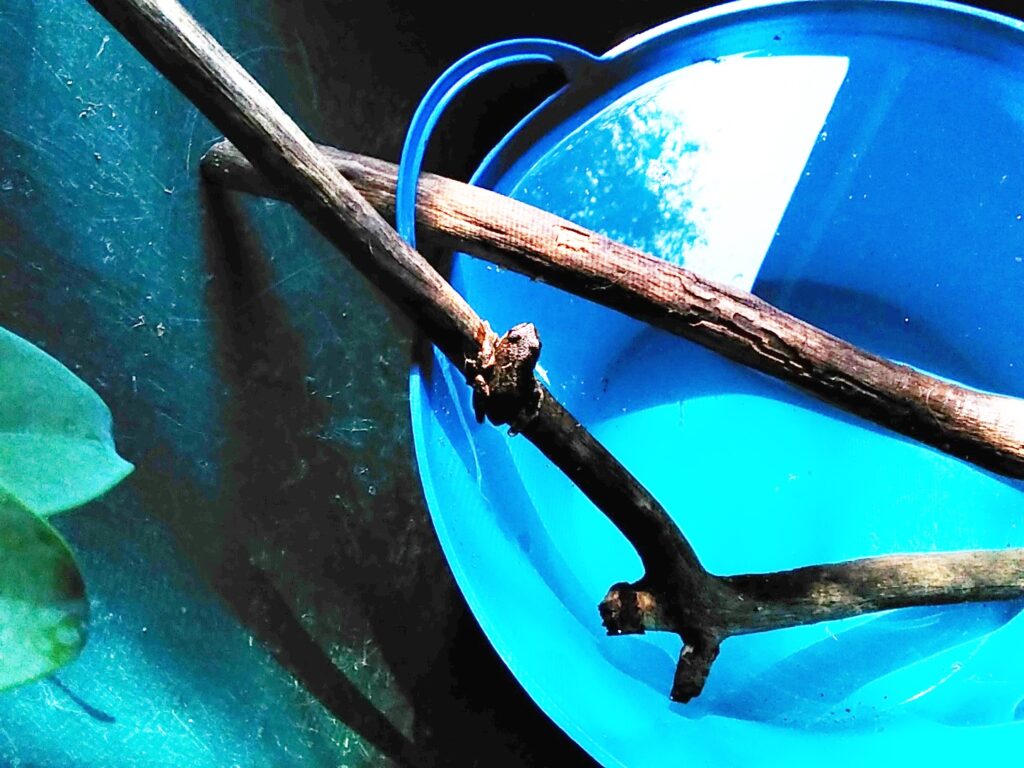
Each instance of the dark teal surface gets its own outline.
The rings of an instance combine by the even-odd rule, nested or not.
[[[537,710],[490,649],[469,616],[437,546],[413,467],[406,391],[411,331],[394,322],[366,285],[300,218],[282,204],[204,193],[196,164],[218,133],[82,0],[0,0],[0,324],[49,351],[96,389],[112,409],[119,451],[137,466],[136,474],[109,496],[56,521],[78,554],[90,589],[94,621],[85,654],[57,678],[0,696],[0,766],[289,766],[589,764],[590,760]],[[542,1],[488,9],[451,3],[207,1],[185,4],[316,138],[395,160],[415,102],[442,67],[476,45],[512,33],[557,35],[600,49],[679,10],[667,2],[581,29],[575,21],[588,4],[570,2],[555,15]],[[463,172],[523,109],[537,98],[530,73],[494,86],[513,89],[525,104],[495,104],[491,92],[462,103],[470,119],[453,123],[435,154],[434,167]]]

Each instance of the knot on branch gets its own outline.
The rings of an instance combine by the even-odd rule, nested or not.
[[[645,579],[632,584],[623,582],[612,586],[598,607],[608,635],[642,634],[647,631],[668,630],[680,635],[684,643],[679,657],[670,696],[676,702],[687,702],[699,694],[704,686],[713,663],[718,655],[721,635],[713,629],[687,621],[672,620],[666,615],[664,603],[645,581]]]
[[[510,435],[521,431],[539,414],[543,391],[534,374],[541,347],[539,336],[533,324],[524,322],[512,328],[503,336],[497,339],[485,322],[481,335],[479,351],[475,358],[466,361],[467,378],[473,390],[473,406],[477,421],[482,423],[485,416],[495,425],[508,424]]]
[[[612,586],[598,607],[602,622],[609,635],[643,634],[649,629],[659,629],[657,618],[658,611],[657,602],[653,595],[642,587],[640,583],[634,584],[623,582]]]

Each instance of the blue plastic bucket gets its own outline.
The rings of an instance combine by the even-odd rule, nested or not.
[[[1024,397],[1024,25],[1004,18],[947,4],[875,1],[733,4],[682,19],[630,40],[602,57],[526,120],[487,158],[475,181],[713,277],[751,290],[776,305],[876,353],[981,389]],[[626,540],[528,442],[474,421],[467,386],[447,362],[437,359],[411,376],[412,423],[423,485],[439,537],[458,582],[487,636],[528,692],[563,729],[606,765],[800,766],[827,760],[835,767],[907,759],[940,765],[995,760],[1024,745],[1024,620],[1017,602],[906,610],[726,640],[703,695],[686,705],[667,699],[680,639],[670,634],[607,638],[595,607],[611,583],[640,577],[640,562]],[[880,554],[1024,545],[1023,487],[853,418],[794,390],[625,316],[460,254],[451,280],[498,332],[524,320],[536,323],[544,344],[541,363],[552,390],[666,506],[710,569],[723,574],[764,571]]]

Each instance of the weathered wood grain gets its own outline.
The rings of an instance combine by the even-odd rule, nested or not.
[[[950,383],[860,349],[777,308],[747,292],[707,280],[693,272],[614,241],[547,212],[497,194],[435,175],[424,174],[419,182],[417,221],[427,232],[453,246],[633,316],[805,390],[838,407],[986,469],[1015,478],[1024,477],[1024,400],[991,394]],[[393,214],[397,167],[380,160],[321,146],[322,153],[385,215]],[[255,170],[229,142],[221,142],[208,152],[202,165],[207,178],[237,190],[277,197],[286,195]]]

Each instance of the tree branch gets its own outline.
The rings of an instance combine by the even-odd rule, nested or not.
[[[973,551],[883,556],[777,572],[726,577],[708,576],[715,586],[706,588],[716,596],[710,609],[699,617],[699,626],[693,627],[687,595],[674,586],[646,576],[634,584],[621,583],[613,586],[598,607],[608,634],[641,634],[647,631],[669,631],[680,635],[685,642],[671,693],[674,700],[686,701],[699,693],[721,643],[729,637],[839,619],[885,610],[918,606],[1018,599],[1024,596],[1024,549],[1016,548],[999,551]]]
[[[1024,401],[955,385],[871,354],[770,305],[752,294],[704,279],[693,272],[614,241],[547,212],[483,189],[425,173],[418,185],[417,221],[430,234],[448,244],[643,320],[801,388],[845,410],[989,470],[1017,478],[1024,477]],[[383,213],[393,216],[396,165],[321,145],[322,153]],[[222,140],[203,159],[204,176],[231,189],[278,198],[282,194],[259,174],[230,143]]]
[[[89,0],[105,16],[216,124],[272,183],[388,297],[407,313],[467,377],[480,415],[519,430],[568,475],[636,547],[646,571],[638,584],[615,586],[600,607],[606,625],[613,634],[664,628],[682,634],[685,644],[671,695],[683,701],[699,693],[721,642],[730,635],[818,621],[827,615],[843,615],[898,605],[1004,599],[1020,595],[1022,578],[1021,558],[1008,563],[1008,553],[935,556],[933,572],[947,575],[925,584],[926,572],[895,567],[893,559],[863,561],[845,578],[830,576],[845,566],[823,566],[778,574],[721,578],[708,573],[666,511],[614,457],[536,380],[532,371],[541,347],[533,326],[519,325],[500,339],[420,255],[408,246],[234,59],[173,0]],[[873,567],[887,580],[873,581]]]

